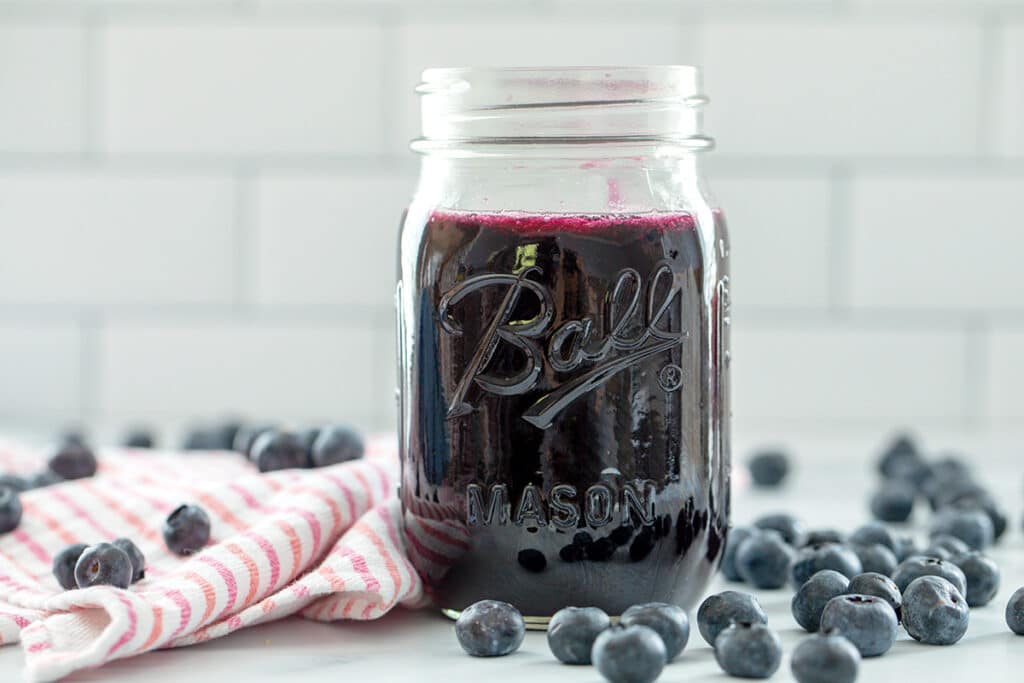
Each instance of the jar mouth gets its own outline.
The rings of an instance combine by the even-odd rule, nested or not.
[[[702,133],[701,111],[708,101],[700,87],[700,72],[695,66],[665,65],[659,66],[487,67],[450,67],[426,69],[416,90],[421,97],[423,136],[412,143],[413,150],[426,152],[446,148],[498,145],[637,143],[673,144],[691,150],[709,149],[714,141]]]

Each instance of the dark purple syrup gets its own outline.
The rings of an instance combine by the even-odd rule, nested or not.
[[[406,269],[400,291],[402,442],[402,498],[410,555],[443,608],[458,610],[484,598],[509,601],[529,616],[548,616],[566,605],[597,605],[615,615],[637,602],[664,601],[692,607],[716,567],[727,523],[728,472],[717,427],[721,409],[716,331],[715,284],[705,284],[703,242],[690,214],[597,215],[433,213],[423,227],[416,264]]]

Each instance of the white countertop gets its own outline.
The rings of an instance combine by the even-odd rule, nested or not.
[[[244,630],[224,638],[188,648],[150,653],[71,676],[70,681],[144,681],[151,683],[300,680],[310,683],[348,681],[435,681],[476,683],[601,681],[594,668],[561,666],[548,652],[543,633],[529,632],[520,651],[506,658],[476,659],[463,654],[454,637],[450,621],[432,612],[397,611],[376,622],[343,622],[325,624],[293,619]],[[897,681],[908,683],[1020,681],[1024,667],[1024,637],[1013,635],[1004,624],[1003,612],[1008,595],[1024,583],[1024,536],[1020,530],[1024,463],[1014,442],[988,442],[971,450],[983,453],[988,464],[979,478],[991,485],[1011,515],[1011,527],[1001,545],[991,552],[1003,571],[1002,589],[990,606],[972,610],[970,627],[964,640],[952,647],[925,646],[912,641],[904,632],[887,655],[862,662],[860,682]],[[800,443],[799,467],[790,485],[778,493],[741,492],[734,499],[734,521],[742,524],[765,512],[785,510],[797,514],[811,527],[833,526],[849,530],[866,520],[866,496],[875,481],[863,460],[868,442],[835,444],[821,439]],[[683,654],[666,668],[659,681],[726,681],[694,623],[689,644]],[[779,631],[786,650],[782,667],[771,680],[781,683],[793,681],[787,665],[790,650],[804,636],[789,613],[790,590],[756,591],[769,616],[769,625]],[[0,647],[0,681],[19,681],[23,654],[18,646]],[[725,589],[727,583],[718,581],[710,591]]]

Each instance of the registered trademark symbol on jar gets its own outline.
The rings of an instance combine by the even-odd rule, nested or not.
[[[674,364],[668,364],[661,369],[658,377],[660,386],[666,391],[674,391],[679,389],[682,384],[682,368]]]

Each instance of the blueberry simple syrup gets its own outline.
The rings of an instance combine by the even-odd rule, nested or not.
[[[410,555],[442,608],[457,611],[483,598],[510,602],[526,616],[546,617],[568,605],[594,605],[615,616],[635,603],[658,601],[692,607],[718,564],[728,518],[727,432],[718,430],[728,410],[723,366],[727,364],[727,279],[705,280],[706,245],[690,213],[664,213],[589,215],[435,212],[420,226],[405,225],[405,235],[419,236],[413,264],[404,264],[399,299],[402,500]]]

